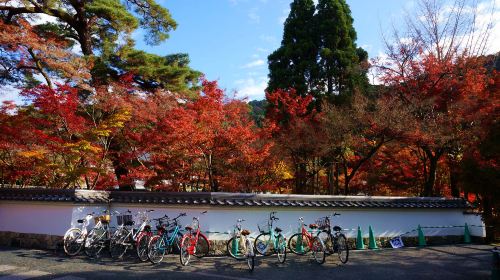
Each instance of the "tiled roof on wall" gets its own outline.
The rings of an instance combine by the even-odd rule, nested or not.
[[[239,193],[192,192],[188,193],[158,192],[145,192],[105,191],[71,190],[32,188],[0,188],[0,200],[9,201],[28,201],[61,202],[100,204],[112,203],[139,204],[182,205],[201,205],[225,207],[229,206],[236,207],[316,207],[339,208],[469,208],[470,206],[467,202],[461,199],[432,197],[385,197],[351,196],[302,195],[259,194]]]

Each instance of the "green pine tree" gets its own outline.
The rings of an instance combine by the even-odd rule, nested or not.
[[[315,9],[313,0],[295,0],[290,5],[291,9],[290,13],[284,24],[284,33],[280,48],[279,48],[268,57],[269,68],[270,72],[269,77],[270,78],[267,90],[271,92],[277,89],[281,88],[285,89],[290,88],[294,88],[299,94],[304,95],[310,92],[316,91],[318,71],[317,58],[318,39],[317,34],[314,30],[314,17]]]
[[[321,83],[327,97],[337,103],[342,103],[352,95],[353,90],[357,87],[366,88],[368,82],[366,77],[366,73],[360,66],[360,62],[367,60],[368,56],[366,52],[361,48],[357,48],[355,43],[357,35],[353,25],[353,20],[350,9],[345,0],[320,0],[317,6],[316,23],[317,31],[320,35],[319,60],[321,71]]]
[[[320,0],[316,8],[312,0],[294,0],[291,5],[291,11],[285,23],[283,39],[280,47],[268,57],[269,69],[269,82],[267,91],[273,91],[279,88],[285,89],[294,88],[301,96],[311,92],[315,97],[317,106],[325,96],[331,103],[346,103],[356,88],[364,92],[368,89],[368,80],[366,75],[368,55],[366,51],[356,46],[356,35],[349,7],[344,0]]]

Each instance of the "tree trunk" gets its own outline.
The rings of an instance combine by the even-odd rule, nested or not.
[[[489,198],[485,196],[481,196],[481,198],[483,209],[482,218],[485,223],[486,227],[486,241],[491,243],[494,239],[495,233],[494,220],[492,210],[492,204]]]
[[[436,177],[437,168],[438,166],[438,162],[442,154],[442,150],[440,149],[433,153],[428,147],[423,147],[423,149],[427,156],[429,161],[428,177],[426,178],[423,191],[422,196],[426,197],[433,196],[434,194],[434,188]]]
[[[327,165],[327,172],[328,190],[328,194],[330,195],[334,195],[335,191],[334,186],[334,178],[333,176],[334,172],[333,167],[333,163],[331,163]]]
[[[450,166],[450,187],[452,196],[457,198],[460,197],[460,192],[458,184],[459,180],[459,174],[456,169],[451,163]]]

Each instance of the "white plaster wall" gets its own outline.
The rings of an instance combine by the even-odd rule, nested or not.
[[[478,215],[464,215],[461,209],[437,209],[433,210],[421,209],[338,209],[327,210],[306,208],[286,208],[248,207],[243,208],[233,207],[188,207],[179,208],[154,206],[146,208],[139,207],[135,205],[117,205],[112,207],[112,210],[125,211],[129,208],[133,213],[147,209],[155,209],[149,216],[153,218],[160,217],[166,214],[170,217],[175,217],[181,212],[186,212],[187,216],[181,219],[182,225],[188,225],[191,221],[193,216],[200,216],[200,223],[202,231],[215,232],[230,232],[239,217],[245,220],[243,227],[251,230],[254,237],[257,233],[257,223],[268,219],[270,211],[276,211],[279,219],[276,224],[288,236],[298,231],[298,218],[303,216],[306,223],[312,223],[318,218],[330,214],[334,211],[342,215],[334,218],[333,223],[345,228],[347,237],[356,237],[357,231],[347,229],[356,229],[360,226],[364,236],[368,238],[368,227],[371,226],[376,237],[393,237],[415,229],[419,226],[459,226],[468,223],[471,235],[478,236],[485,236],[484,228],[469,225],[484,225]],[[456,228],[432,229],[424,229],[424,235],[429,236],[452,235],[461,235],[465,232],[463,227]],[[214,239],[223,238],[218,234],[210,233],[210,237]],[[418,232],[414,231],[406,236],[416,236]],[[205,214],[199,214],[205,210],[209,211]]]
[[[347,229],[355,229],[360,226],[364,236],[368,237],[368,227],[372,226],[375,236],[380,237],[393,237],[415,229],[418,225],[425,226],[458,226],[468,223],[471,234],[475,236],[485,236],[484,228],[471,225],[483,225],[479,215],[464,215],[461,209],[336,209],[300,208],[239,207],[164,207],[160,205],[152,205],[147,207],[130,204],[112,204],[109,209],[123,212],[129,209],[134,213],[149,209],[156,210],[150,214],[150,218],[160,217],[166,214],[171,217],[175,217],[181,212],[186,212],[187,216],[180,219],[182,226],[190,224],[193,216],[200,216],[200,224],[203,231],[216,232],[220,234],[210,233],[208,238],[217,239],[226,239],[225,235],[220,233],[229,232],[238,218],[246,219],[242,227],[251,230],[254,237],[257,233],[257,223],[267,219],[270,211],[278,211],[276,216],[280,219],[276,224],[288,236],[297,231],[299,217],[304,217],[305,223],[312,223],[318,218],[330,214],[335,211],[342,215],[334,218],[333,223],[345,228],[347,237],[356,237],[357,231]],[[100,213],[109,206],[105,205],[78,205],[66,203],[0,202],[0,231],[7,231],[61,235],[71,226],[75,225],[77,219],[81,219],[91,212]],[[423,229],[426,236],[452,235],[463,235],[464,227],[460,228],[432,229]],[[112,226],[116,224],[116,218],[112,217]],[[408,236],[414,236],[417,234],[415,230]],[[209,211],[203,215],[199,213],[205,210]]]
[[[63,235],[66,230],[70,227],[72,218],[73,205],[64,203],[18,203],[0,202],[0,231],[7,231],[25,233],[31,233],[57,235]]]

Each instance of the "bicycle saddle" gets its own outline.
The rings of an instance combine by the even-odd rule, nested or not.
[[[191,226],[187,226],[186,225],[185,230],[190,231],[192,230],[192,227]]]
[[[309,227],[311,229],[317,229],[318,227],[318,225],[316,224],[310,224]]]
[[[277,233],[282,232],[282,229],[278,227],[276,227],[275,229],[275,233],[276,231]]]
[[[83,219],[79,219],[78,218],[77,223],[84,223],[84,220]]]
[[[335,231],[341,231],[342,230],[340,226],[334,226],[333,229]]]
[[[244,236],[246,236],[250,234],[250,231],[246,229],[245,229],[241,231],[241,234]]]

